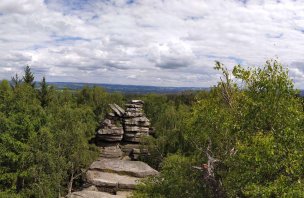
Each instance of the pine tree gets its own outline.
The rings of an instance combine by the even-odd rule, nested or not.
[[[43,77],[42,81],[40,83],[39,97],[41,104],[42,107],[46,107],[48,103],[48,85],[47,85],[45,77]]]
[[[16,75],[11,78],[12,86],[14,88],[20,84],[21,84],[22,81],[23,80],[19,78],[18,74],[14,74]]]
[[[33,88],[35,85],[34,79],[34,75],[31,71],[31,68],[27,65],[24,70],[25,73],[24,74],[23,79],[24,83],[31,85]]]

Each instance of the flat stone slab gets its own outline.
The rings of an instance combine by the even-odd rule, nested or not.
[[[115,113],[117,115],[120,117],[125,113],[123,109],[116,104],[109,104],[110,107]]]
[[[117,145],[115,146],[109,146],[103,147],[99,147],[100,155],[101,157],[110,158],[118,158],[122,157],[123,153],[119,146]]]
[[[150,125],[150,121],[145,117],[136,117],[132,118],[128,118],[124,119],[124,123],[125,125],[134,126],[149,127]]]
[[[140,117],[144,116],[144,113],[140,112],[125,112],[124,116],[126,117],[130,117],[128,118],[133,117]]]
[[[129,126],[127,125],[124,127],[125,133],[131,132],[136,133],[134,132],[147,133],[149,132],[149,127],[145,127],[133,126]]]
[[[124,132],[122,127],[113,127],[111,128],[103,128],[98,130],[97,133],[97,134],[102,135],[122,135]]]
[[[92,170],[99,170],[105,172],[117,173],[121,175],[126,175],[143,178],[144,177],[156,175],[159,173],[155,170],[145,163],[140,161],[131,161],[115,159],[100,158],[99,160],[92,163],[89,169]]]
[[[134,104],[144,104],[144,101],[142,100],[131,100],[131,103]]]
[[[70,198],[127,198],[129,195],[128,194],[114,195],[104,192],[94,191],[89,191],[83,190],[85,191],[74,192],[72,193]]]
[[[122,143],[121,148],[122,151],[128,155],[134,148],[139,149],[141,148],[140,144],[130,143]]]
[[[100,187],[111,188],[126,189],[135,189],[136,185],[140,182],[140,179],[138,178],[125,175],[120,175],[116,173],[100,172],[102,171],[94,170],[89,170],[88,172],[87,170],[86,176],[87,182],[95,186]]]

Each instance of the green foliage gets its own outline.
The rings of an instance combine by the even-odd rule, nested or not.
[[[150,156],[142,159],[154,168],[159,169],[161,161],[170,153],[183,152],[187,152],[188,144],[184,140],[183,132],[185,128],[185,122],[190,109],[185,103],[189,102],[190,98],[194,97],[191,95],[183,96],[185,95],[180,95],[180,97],[175,97],[163,95],[149,94],[142,98],[145,102],[145,111],[148,117],[151,121],[152,125],[155,129],[155,137],[157,138],[149,137],[144,140],[144,144],[148,145],[150,154]]]
[[[267,133],[267,134],[260,132],[245,141],[237,143],[238,152],[235,156],[228,159],[227,166],[231,167],[230,171],[225,180],[227,182],[225,185],[231,197],[237,196],[256,197],[303,197],[303,181],[302,177],[303,171],[303,158],[299,151],[300,148],[288,148],[286,151],[286,145],[283,145],[277,141],[273,132]],[[303,138],[302,140],[297,142],[303,142]]]
[[[56,197],[64,195],[68,192],[68,188],[72,189],[73,185],[77,187],[79,178],[81,178],[82,173],[97,156],[97,151],[94,146],[89,144],[89,140],[93,137],[97,123],[94,117],[93,109],[87,105],[82,106],[77,104],[77,96],[68,90],[61,92],[48,87],[44,78],[38,91],[33,88],[33,81],[34,77],[28,68],[24,77],[24,83],[20,83],[12,89],[5,80],[0,83],[0,150],[0,197],[28,197],[35,198]]]
[[[156,198],[172,198],[170,197],[182,198],[186,197],[188,198],[205,197],[206,195],[204,185],[201,179],[201,175],[197,173],[193,172],[192,165],[197,163],[190,158],[185,157],[181,155],[176,154],[168,156],[163,162],[162,165],[162,171],[160,176],[149,178],[147,180],[143,185],[140,185],[134,195],[135,198],[143,198],[147,197]]]
[[[0,177],[0,184],[1,188],[13,189],[18,192],[22,191],[22,189],[27,187],[30,183],[29,178],[29,170],[27,158],[27,153],[30,148],[30,144],[29,142],[32,136],[39,131],[40,127],[45,123],[45,115],[36,97],[35,92],[31,86],[26,84],[18,86],[14,90],[14,92],[11,97],[6,98],[6,100],[2,101],[1,110],[1,120],[2,122],[0,134],[0,145],[2,152],[0,154],[0,161],[1,165],[0,172],[2,173]]]
[[[239,140],[235,144],[237,152],[235,156],[226,159],[226,163],[229,167],[229,171],[224,181],[227,182],[226,187],[231,196],[239,195],[253,197],[302,197],[303,179],[303,155],[301,154],[304,150],[303,143],[304,138],[303,129],[303,112],[301,108],[301,101],[296,96],[292,81],[288,77],[288,72],[276,61],[267,61],[263,68],[250,69],[246,70],[238,66],[234,70],[235,75],[244,82],[244,89],[243,98],[239,100],[239,120],[237,121],[239,129],[236,136]]]
[[[74,180],[75,175],[81,175],[83,169],[89,166],[92,161],[97,158],[97,151],[94,146],[88,144],[89,140],[94,136],[96,124],[94,120],[94,115],[92,111],[89,107],[85,107],[77,108],[66,105],[49,110],[48,112],[50,117],[49,127],[54,135],[54,139],[58,150],[58,156],[63,157],[63,162],[57,171],[61,171],[64,170],[66,174],[64,177],[66,181]]]
[[[31,71],[31,68],[27,65],[24,70],[24,75],[22,79],[24,83],[25,83],[32,86],[33,88],[35,85],[34,79],[34,75]]]
[[[277,60],[269,60],[264,66],[244,68],[237,64],[231,73],[223,64],[217,62],[215,68],[223,74],[219,83],[208,92],[190,92],[173,95],[123,95],[119,93],[109,93],[98,87],[84,87],[81,91],[59,90],[48,87],[43,77],[39,91],[34,89],[34,77],[28,66],[25,71],[22,83],[17,75],[13,78],[12,87],[4,80],[0,84],[0,197],[33,198],[61,196],[80,186],[82,173],[97,156],[96,148],[88,143],[93,136],[98,123],[107,112],[109,102],[121,105],[129,98],[137,98],[145,101],[145,112],[155,130],[154,137],[145,138],[142,146],[148,146],[150,154],[142,159],[161,172],[159,176],[149,178],[134,192],[134,197],[214,197],[205,176],[208,172],[204,164],[208,164],[206,150],[209,145],[209,154],[220,161],[215,164],[214,180],[219,183],[228,197],[303,197],[304,160],[303,156],[304,148],[304,127],[303,100],[295,89],[286,69]],[[193,166],[203,167],[201,171],[193,168]]]
[[[38,96],[41,103],[42,108],[43,107],[46,107],[47,106],[50,99],[49,96],[49,89],[47,84],[46,81],[45,77],[43,77],[42,81],[40,83],[40,88],[38,92],[39,95]]]
[[[19,78],[18,74],[14,74],[16,75],[11,78],[12,83],[12,87],[16,87],[20,84],[22,83],[22,79]]]
[[[103,89],[99,87],[95,86],[92,88],[88,88],[90,87],[86,86],[82,89],[81,89],[77,95],[77,102],[79,105],[90,106],[93,110],[95,117],[96,121],[100,121],[105,115],[108,111],[109,109],[108,105],[111,103],[115,103],[119,105],[123,105],[123,97],[121,94],[117,93],[112,94],[108,93]]]
[[[179,167],[184,162],[176,160],[175,165],[170,167],[170,175],[166,167],[167,160],[171,160],[170,153],[180,152],[189,159],[196,159],[197,166],[207,163],[206,151],[208,142],[212,142],[211,152],[213,157],[221,161],[215,165],[215,178],[221,185],[228,197],[303,197],[303,174],[304,128],[303,99],[298,97],[298,91],[294,89],[292,80],[288,76],[288,71],[277,60],[270,60],[262,67],[243,68],[239,65],[235,66],[231,74],[221,63],[217,62],[215,68],[221,72],[223,76],[217,86],[211,89],[209,94],[200,93],[196,95],[197,102],[192,106],[192,110],[184,112],[184,119],[177,119],[176,113],[173,113],[171,105],[164,96],[153,96],[157,107],[147,107],[152,116],[156,126],[159,139],[150,141],[149,145],[161,151],[165,166],[161,166],[161,179],[148,181],[145,185],[141,187],[136,196],[141,197],[169,197],[161,189],[167,189],[166,193],[172,197],[180,195],[187,196],[178,191],[188,185],[183,183],[182,176],[187,177]],[[213,196],[207,185],[199,188],[205,192],[207,197]],[[166,181],[176,184],[176,188],[166,185]],[[193,170],[187,173],[193,177],[197,172]],[[196,181],[203,183],[207,182],[203,177]],[[171,130],[180,125],[177,131]],[[193,193],[199,189],[192,189]],[[175,145],[187,145],[186,147]],[[196,197],[203,197],[198,195]]]

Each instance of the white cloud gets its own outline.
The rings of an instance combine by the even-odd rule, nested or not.
[[[30,64],[39,79],[43,74],[51,81],[76,81],[125,84],[137,84],[171,86],[209,86],[217,82],[218,77],[213,69],[215,59],[224,63],[230,68],[237,63],[253,65],[263,64],[267,59],[278,56],[283,63],[289,66],[291,75],[298,87],[304,88],[304,64],[302,52],[304,45],[304,6],[303,1],[283,0],[279,2],[272,0],[252,0],[246,1],[228,0],[224,1],[220,0],[168,0],[164,1],[156,0],[136,0],[132,3],[122,0],[99,1],[95,0],[86,1],[78,0],[1,0],[0,5],[0,78],[9,78],[16,72],[21,73],[23,65]]]
[[[0,3],[0,12],[2,13],[6,13],[10,14],[14,13],[23,14],[30,14],[39,10],[39,9],[43,9],[44,5],[42,1],[40,0],[1,0]]]

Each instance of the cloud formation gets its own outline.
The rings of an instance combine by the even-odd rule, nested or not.
[[[289,67],[291,76],[294,80],[298,88],[304,88],[304,59],[302,53],[304,45],[304,1],[286,0],[224,0],[164,0],[54,0],[0,0],[0,79],[9,78],[16,73],[20,73],[25,65],[29,64],[39,79],[45,75],[49,81],[68,81],[102,83],[154,85],[169,86],[209,86],[215,84],[218,80],[218,74],[212,69],[216,59],[231,68],[234,64],[251,65],[262,65],[268,58],[278,57],[284,65]]]

